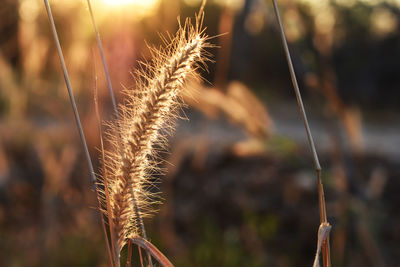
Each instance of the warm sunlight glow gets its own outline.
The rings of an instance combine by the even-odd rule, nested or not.
[[[158,1],[156,0],[100,0],[105,4],[111,6],[119,6],[130,5],[134,5],[138,7],[149,8],[153,7]]]
[[[106,12],[107,12],[130,13],[133,19],[139,19],[143,17],[151,15],[155,10],[158,5],[159,0],[100,0],[101,4],[102,2],[101,9]]]
[[[103,2],[109,5],[121,5],[128,4],[132,2],[136,2],[135,1],[127,0],[103,0]]]

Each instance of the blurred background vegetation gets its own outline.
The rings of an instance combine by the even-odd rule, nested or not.
[[[212,51],[215,62],[203,76],[211,83],[189,85],[186,98],[189,107],[183,111],[190,120],[180,120],[168,151],[165,155],[167,174],[160,185],[165,201],[157,215],[146,223],[150,240],[178,266],[311,266],[315,251],[319,221],[316,180],[313,173],[311,153],[308,149],[270,1],[258,0],[208,0],[205,23],[209,36],[224,34],[212,40],[221,47]],[[333,225],[331,243],[333,266],[394,266],[400,261],[399,198],[400,180],[400,109],[400,0],[280,0],[279,4],[290,48],[323,167],[329,220]],[[95,201],[79,141],[43,3],[39,0],[2,0],[0,7],[0,266],[106,266],[106,251]],[[200,4],[199,0],[119,0],[92,0],[117,98],[122,101],[121,88],[135,85],[131,73],[137,66],[136,60],[151,59],[147,44],[162,45],[158,33],[177,31],[177,18],[193,17]],[[104,121],[112,117],[111,105],[85,0],[51,0],[51,4],[93,160],[98,158],[99,137],[93,102],[94,79],[97,73],[100,104]]]

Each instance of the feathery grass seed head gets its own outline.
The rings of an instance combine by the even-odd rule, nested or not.
[[[143,67],[137,71],[136,87],[132,89],[125,89],[126,100],[119,107],[117,120],[107,123],[109,130],[105,137],[111,146],[105,151],[104,170],[103,175],[107,175],[111,214],[107,214],[113,222],[117,235],[119,249],[121,249],[128,238],[140,234],[139,216],[143,218],[151,216],[154,212],[154,204],[160,202],[159,194],[156,189],[155,181],[151,174],[159,172],[156,147],[164,148],[166,144],[165,132],[170,132],[173,128],[173,122],[176,117],[181,105],[181,94],[188,76],[198,78],[197,69],[206,67],[204,63],[210,58],[204,48],[212,47],[202,25],[204,14],[202,10],[196,17],[195,26],[188,18],[182,27],[181,23],[175,37],[169,39],[162,37],[166,44],[164,48],[149,47],[154,60],[150,63],[141,63]]]

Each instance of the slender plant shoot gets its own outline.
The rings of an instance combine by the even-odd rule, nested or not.
[[[61,64],[66,85],[74,115],[77,127],[80,137],[87,163],[92,183],[97,193],[96,180],[92,163],[91,159],[86,142],[85,136],[82,127],[79,114],[77,108],[70,81],[61,47],[55,25],[53,17],[50,6],[48,0],[44,0],[44,2],[49,20],[52,32],[57,48],[57,50]],[[108,238],[106,230],[105,223],[103,216],[101,215],[102,226],[107,244],[109,244]],[[109,246],[107,246],[108,250],[108,254],[110,261],[112,260],[111,253]],[[99,204],[99,210],[100,208],[100,202]]]
[[[314,167],[316,171],[318,183],[319,206],[320,214],[320,221],[321,225],[328,225],[326,211],[324,192],[322,183],[321,174],[322,169],[321,168],[311,132],[305,110],[294,69],[283,26],[280,16],[278,6],[276,0],[272,0],[273,5],[276,18],[279,28],[282,43],[288,64],[289,69],[292,82],[300,111],[304,125],[309,145],[312,152],[314,163]],[[322,250],[324,266],[326,267],[330,267],[330,260],[329,237],[329,232],[322,241]]]

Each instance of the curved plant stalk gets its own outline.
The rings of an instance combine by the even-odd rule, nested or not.
[[[161,253],[153,244],[141,237],[137,236],[138,237],[134,237],[130,238],[131,242],[139,246],[144,249],[148,252],[164,267],[173,267],[173,265],[164,254]]]
[[[66,85],[70,100],[71,105],[74,113],[75,120],[80,137],[88,167],[91,180],[95,191],[98,196],[98,193],[96,183],[96,179],[90,155],[88,149],[84,133],[82,127],[73,92],[63,55],[57,32],[55,25],[54,20],[48,0],[44,0],[45,5],[51,28],[52,33],[56,44],[58,54],[61,64]],[[108,237],[107,233],[103,214],[100,213],[101,216],[102,226],[107,245],[107,250],[110,262],[112,267],[112,254],[110,249]],[[99,208],[99,212],[101,209],[101,205],[98,201]]]
[[[297,102],[299,107],[306,133],[308,141],[312,154],[314,162],[314,166],[317,176],[319,202],[320,220],[321,226],[325,226],[329,225],[327,220],[325,199],[323,186],[321,176],[321,168],[316,150],[311,132],[305,110],[301,95],[297,81],[286,38],[282,22],[280,16],[278,6],[276,0],[272,0],[273,5],[276,18],[279,28],[282,43],[288,64],[289,69],[292,82],[296,96]],[[322,250],[324,266],[329,267],[331,266],[330,256],[329,241],[329,231],[328,231],[325,238],[321,241],[322,243]]]

